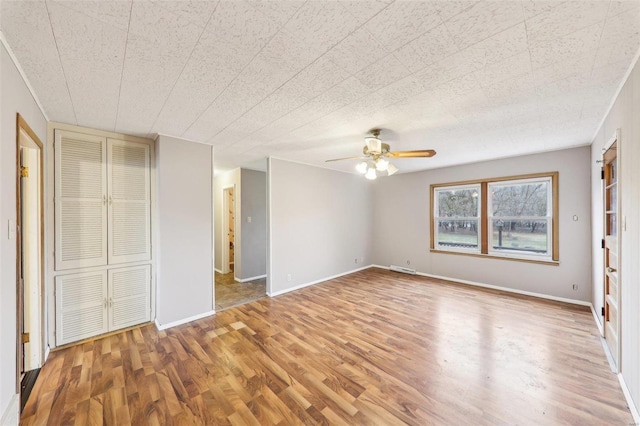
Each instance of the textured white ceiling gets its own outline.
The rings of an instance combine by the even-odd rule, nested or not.
[[[227,168],[251,162],[269,155],[352,172],[355,162],[323,163],[326,159],[359,155],[366,131],[379,126],[393,150],[436,149],[435,158],[395,160],[402,172],[589,144],[640,45],[640,1],[558,1],[397,1],[387,0],[293,1],[156,1],[152,0],[86,1],[1,1],[1,30],[51,120],[131,134],[153,137],[159,133],[215,145],[216,167]]]

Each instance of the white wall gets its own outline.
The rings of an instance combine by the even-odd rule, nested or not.
[[[8,239],[8,220],[16,221],[16,113],[20,113],[32,129],[44,143],[46,139],[46,120],[3,45],[0,48],[0,260],[0,404],[0,418],[4,414],[16,390],[16,239]]]
[[[277,294],[310,283],[350,271],[371,263],[372,230],[371,225],[372,183],[361,176],[343,173],[272,158],[270,162],[269,175],[271,238],[271,270],[267,273],[271,284],[271,294]],[[290,273],[291,281],[286,279]]]
[[[157,321],[161,326],[208,313],[214,311],[213,252],[213,174],[212,147],[165,136],[158,136],[156,150],[157,208],[159,243],[153,246],[157,251]]]
[[[223,250],[228,251],[228,247],[223,246],[224,241],[223,234],[227,232],[223,227],[224,218],[223,211],[223,190],[230,187],[234,187],[235,191],[234,195],[236,202],[235,217],[241,217],[241,204],[238,200],[241,198],[240,169],[239,168],[217,175],[214,180],[214,197],[215,243],[216,252],[215,261],[215,269],[222,272],[222,266]],[[237,225],[235,228],[235,248],[239,247],[241,243],[241,230]],[[235,271],[241,265],[241,260],[236,249],[237,263],[233,265]]]
[[[601,158],[602,149],[619,128],[622,133],[618,146],[618,153],[621,163],[619,173],[619,199],[622,219],[626,218],[626,230],[622,230],[619,236],[622,245],[619,266],[621,304],[621,341],[622,347],[620,359],[621,372],[637,409],[640,409],[640,117],[640,66],[637,62],[593,142],[591,151],[592,179],[591,184],[593,213],[594,217],[593,226],[593,296],[594,304],[599,310],[602,305],[602,251],[599,244],[603,234],[601,217],[602,207],[600,168],[595,162]]]
[[[505,287],[512,289],[589,302],[591,297],[590,214],[590,156],[588,147],[525,156],[397,175],[375,181],[373,213],[374,245],[374,263],[385,266],[392,264],[406,266],[408,260],[411,267],[423,273]],[[559,171],[560,220],[559,224],[560,266],[528,263],[518,261],[475,257],[430,252],[430,184],[546,172]],[[572,215],[578,215],[579,221],[572,221]],[[578,291],[571,290],[574,283],[578,285]]]
[[[241,169],[241,185],[242,189],[241,202],[241,210],[242,216],[238,216],[241,230],[241,244],[240,249],[242,262],[240,270],[236,270],[236,276],[241,280],[266,275],[267,237],[267,186],[266,172],[245,169]],[[247,221],[251,216],[251,223]]]

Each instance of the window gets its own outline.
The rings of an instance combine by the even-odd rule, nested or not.
[[[480,252],[479,238],[480,232],[480,201],[479,196],[481,187],[478,183],[472,185],[443,187],[435,190],[435,206],[436,245],[439,249],[455,251]]]
[[[511,258],[532,261],[553,262],[558,260],[558,203],[557,199],[558,172],[541,174],[488,179],[470,182],[431,185],[432,210],[431,225],[431,250],[442,251],[493,257]]]

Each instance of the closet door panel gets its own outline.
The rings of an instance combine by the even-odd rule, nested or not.
[[[56,342],[58,346],[107,332],[108,328],[107,305],[107,271],[98,271],[97,272],[63,275],[55,277],[56,305]]]
[[[118,268],[109,270],[109,329],[113,330],[130,326],[150,321],[150,265],[139,266],[126,268]]]
[[[151,260],[150,183],[150,146],[145,144],[108,139],[108,158],[107,171],[109,186],[109,254],[108,259],[110,264],[130,262]]]
[[[106,196],[107,192],[106,169],[106,139],[94,136],[66,131],[55,130],[55,157],[55,269],[60,270],[107,265],[107,215]]]

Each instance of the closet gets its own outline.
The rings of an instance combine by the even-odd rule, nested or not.
[[[153,141],[139,138],[106,137],[103,132],[92,133],[65,129],[54,129],[54,266],[56,345],[61,345],[151,320],[151,290],[152,268],[151,231],[151,165]]]

